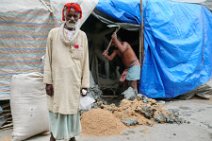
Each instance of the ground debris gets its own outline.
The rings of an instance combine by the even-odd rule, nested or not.
[[[145,98],[137,97],[136,99],[131,101],[132,100],[123,99],[118,107],[114,104],[108,105],[101,105],[101,108],[111,111],[114,115],[120,119],[120,120],[133,119],[138,121],[138,124],[148,125],[152,125],[154,122],[161,123],[182,123],[182,119],[180,117],[179,119],[179,114],[177,111],[171,110],[166,110],[163,105],[159,104],[156,100],[144,97]]]
[[[126,120],[122,120],[122,124],[123,123],[127,126],[131,126],[139,124],[138,123],[138,121],[134,119],[124,119]]]
[[[151,126],[156,123],[183,123],[183,121],[180,117],[179,119],[179,115],[178,111],[170,110],[166,110],[164,106],[156,101],[157,100],[147,98],[145,97],[138,97],[133,100],[131,100],[123,99],[118,106],[114,104],[112,104],[108,105],[103,102],[99,102],[98,105],[97,103],[98,107],[97,109],[93,109],[87,112],[83,113],[82,118],[82,123],[83,131],[85,134],[92,135],[111,135],[118,134],[124,129],[125,129],[130,126],[142,125],[146,125]],[[117,131],[113,131],[113,129],[115,130]]]

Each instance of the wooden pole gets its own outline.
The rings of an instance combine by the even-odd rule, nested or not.
[[[112,37],[106,49],[107,52],[111,46],[112,42]],[[117,33],[120,29],[122,27],[118,26],[114,32],[113,33],[113,34],[117,34]]]
[[[143,21],[143,11],[142,4],[142,0],[140,0],[140,9],[141,21],[139,33],[139,58],[141,66],[142,67],[143,60],[144,54],[144,33],[143,26],[144,28]]]

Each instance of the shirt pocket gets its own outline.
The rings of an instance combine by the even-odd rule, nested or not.
[[[72,58],[77,60],[81,60],[83,56],[83,50],[79,49],[73,49],[71,52],[71,54]]]

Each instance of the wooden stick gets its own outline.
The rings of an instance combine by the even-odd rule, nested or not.
[[[111,39],[106,49],[106,51],[108,51],[112,43],[112,39]]]
[[[12,120],[12,117],[10,117],[5,120],[9,121],[7,120]]]
[[[11,104],[5,104],[1,106],[3,109],[11,106],[9,105]]]
[[[112,42],[112,37],[106,49],[107,52],[111,46]],[[113,34],[118,34],[116,33],[120,30],[120,26],[118,26],[116,30],[115,30]]]
[[[4,111],[0,112],[0,114],[3,113],[11,112],[11,110],[2,110]]]
[[[7,117],[11,116],[11,113],[4,113],[6,114],[1,114],[0,117]]]
[[[11,127],[0,128],[0,131],[4,131],[10,129],[14,128],[12,127],[14,126],[9,126]]]
[[[11,123],[9,124],[7,124],[1,127],[0,128],[0,129],[12,126],[14,125]]]

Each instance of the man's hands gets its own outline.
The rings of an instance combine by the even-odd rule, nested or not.
[[[45,88],[46,90],[46,94],[49,96],[53,96],[54,94],[54,89],[52,84],[46,84],[46,88]],[[87,90],[88,92],[87,88],[82,88],[81,90],[81,94],[82,96],[86,96],[87,94]]]
[[[52,84],[46,84],[46,94],[50,96],[53,96],[54,94],[54,89]]]
[[[101,54],[105,57],[108,56],[108,51],[106,50]]]
[[[117,41],[117,36],[116,32],[114,32],[111,37],[112,37],[112,41],[113,43],[116,39]]]
[[[82,88],[81,90],[81,94],[82,96],[86,96],[88,91],[88,89],[86,88]]]

